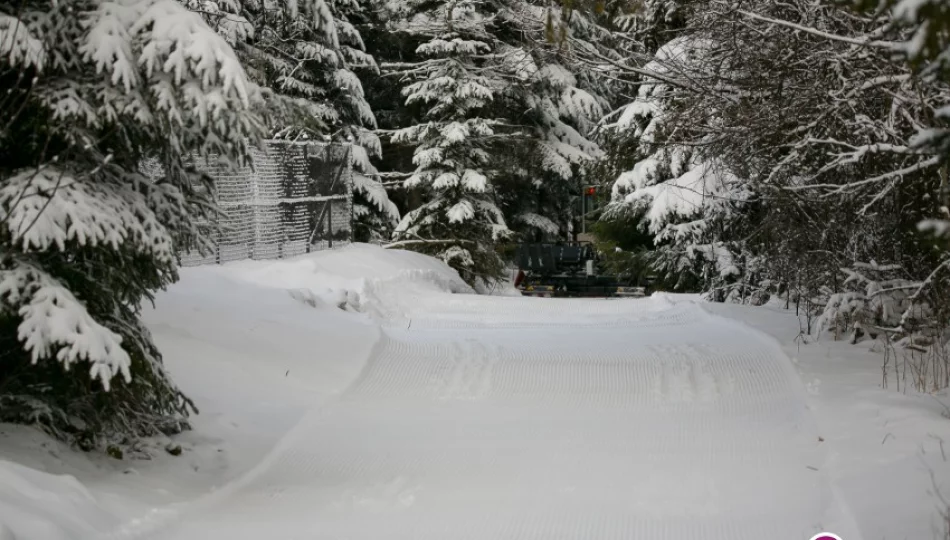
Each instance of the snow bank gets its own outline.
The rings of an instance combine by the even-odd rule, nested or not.
[[[794,308],[787,310],[781,304],[753,307],[731,304],[703,303],[702,307],[712,313],[739,321],[774,338],[794,362],[808,392],[808,404],[819,427],[828,458],[823,467],[830,476],[835,495],[851,515],[840,517],[840,523],[853,528],[850,532],[834,531],[849,539],[918,539],[945,538],[947,525],[940,514],[949,511],[950,491],[950,399],[945,392],[938,395],[920,394],[907,389],[882,388],[881,354],[868,350],[869,344],[855,345],[825,337],[816,342],[803,342],[799,333],[806,324],[796,318]],[[699,298],[683,295],[663,295],[670,302],[700,302]]]
[[[48,474],[5,460],[0,460],[0,540],[66,540],[89,537],[108,529],[116,519],[101,508],[93,495],[73,476]]]
[[[443,292],[458,293],[473,293],[472,289],[458,276],[457,272],[438,260],[415,252],[400,250],[389,250],[367,244],[353,244],[339,250],[318,252],[291,259],[276,261],[244,261],[220,267],[219,272],[232,278],[265,287],[287,289],[294,298],[314,307],[331,307],[367,313],[377,317],[394,316],[400,311],[400,307],[413,302],[413,298],[427,294]]]

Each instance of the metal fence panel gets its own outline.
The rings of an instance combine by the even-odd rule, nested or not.
[[[215,250],[208,254],[189,252],[181,255],[182,266],[218,263],[247,259],[271,259],[288,257],[347,244],[352,240],[352,172],[349,146],[279,141],[267,141],[264,149],[252,151],[253,166],[234,171],[214,163],[202,163],[198,165],[214,178],[220,207],[226,216],[220,221],[221,229],[214,239]]]

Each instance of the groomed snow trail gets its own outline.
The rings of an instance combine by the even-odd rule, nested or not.
[[[778,347],[743,326],[709,315],[693,304],[670,304],[662,300],[554,300],[448,295],[419,301],[388,329],[359,378],[335,401],[308,414],[255,471],[174,519],[152,537],[163,540],[263,540],[344,539],[377,540],[632,539],[655,540],[803,540],[818,531],[835,504],[822,471],[823,457],[795,372]]]

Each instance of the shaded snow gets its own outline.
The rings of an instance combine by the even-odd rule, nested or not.
[[[47,474],[13,462],[0,459],[0,539],[5,540],[27,539],[64,540],[89,536],[115,522],[115,518],[101,508],[93,495],[72,476]]]

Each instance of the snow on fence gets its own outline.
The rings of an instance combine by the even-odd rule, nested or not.
[[[264,150],[253,150],[253,166],[230,172],[222,165],[209,163],[200,166],[214,178],[220,207],[225,214],[220,223],[222,227],[214,240],[215,250],[205,256],[197,252],[182,253],[180,261],[183,266],[219,263],[245,259],[273,259],[293,256],[350,243],[352,236],[352,171],[349,146],[281,141],[267,141]]]

